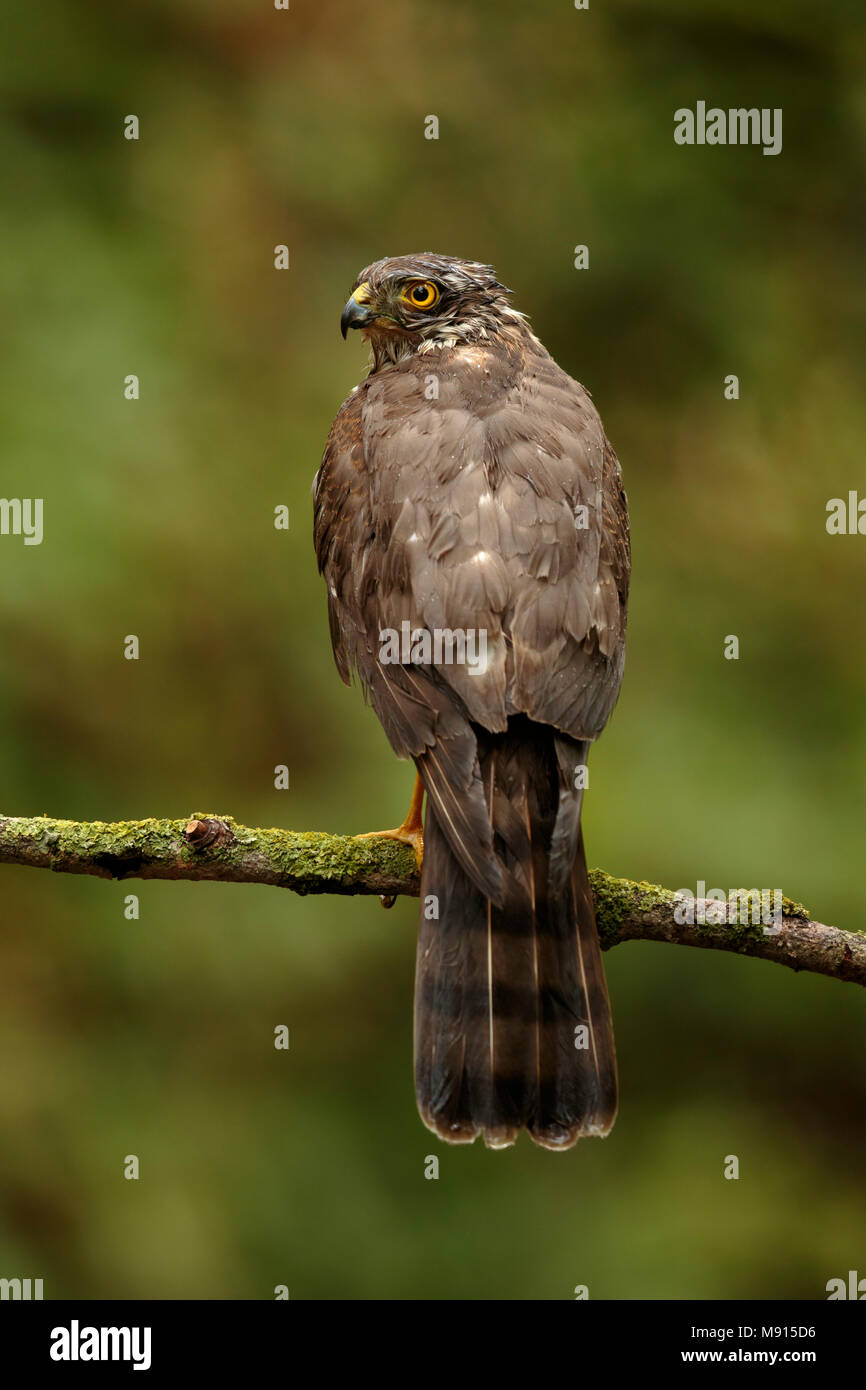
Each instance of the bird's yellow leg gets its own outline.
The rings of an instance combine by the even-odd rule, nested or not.
[[[416,773],[412,796],[407,814],[401,826],[395,829],[369,832],[352,838],[392,838],[413,846],[417,868],[420,874],[423,861],[423,828],[422,807],[424,795],[424,786],[420,776]]]

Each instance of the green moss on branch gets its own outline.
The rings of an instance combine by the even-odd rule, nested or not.
[[[276,828],[251,829],[222,814],[197,812],[188,820],[150,819],[112,823],[0,816],[0,863],[115,879],[177,879],[264,884],[287,888],[301,894],[326,893],[350,895],[417,896],[421,889],[412,848],[390,838],[357,838]],[[771,929],[752,923],[682,922],[681,896],[659,885],[620,879],[596,869],[590,875],[601,941],[605,950],[626,940],[649,940],[736,952],[866,985],[866,935],[847,932],[811,920],[806,907],[783,897],[781,921]]]

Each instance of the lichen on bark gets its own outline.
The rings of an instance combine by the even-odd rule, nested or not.
[[[288,888],[300,894],[379,895],[388,901],[397,895],[417,896],[421,888],[412,847],[387,837],[360,838],[278,828],[249,828],[224,813],[195,812],[191,818],[79,823],[47,817],[0,817],[0,863],[115,879],[179,879],[262,884]],[[679,921],[682,895],[651,882],[633,882],[596,869],[590,873],[600,939],[605,950],[627,940],[647,940],[733,951],[866,985],[866,936],[812,921],[802,903],[783,897],[781,924],[772,933],[762,925]]]

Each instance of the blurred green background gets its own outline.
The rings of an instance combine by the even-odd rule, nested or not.
[[[8,13],[3,51],[2,495],[45,498],[44,544],[0,537],[0,805],[5,812],[97,820],[224,811],[249,824],[350,832],[396,823],[406,807],[412,770],[394,759],[372,713],[336,677],[311,541],[311,482],[333,414],[366,367],[362,342],[339,340],[339,314],[357,269],[381,255],[431,249],[493,262],[555,357],[591,389],[622,463],[632,512],[634,559],[627,674],[620,704],[593,758],[585,827],[590,863],[671,886],[781,887],[828,923],[866,929],[861,879],[866,741],[864,538],[826,535],[826,500],[866,486],[864,372],[866,25],[859,5],[767,0],[622,0],[577,12],[568,0],[397,0],[377,4],[208,0],[46,3]],[[607,955],[621,1070],[621,1115],[611,1137],[556,1157],[523,1141],[506,1153],[440,1148],[416,1118],[410,1062],[416,903],[300,898],[265,887],[104,881],[0,869],[0,1276],[43,1277],[46,1297],[268,1298],[284,1282],[294,1298],[567,1298],[583,1283],[593,1298],[823,1298],[826,1280],[866,1266],[866,1060],[863,994],[854,987],[726,955],[634,942]],[[696,104],[784,108],[784,152],[674,145],[673,111]],[[276,1023],[291,1027],[291,1052],[273,1050]],[[274,764],[290,766],[291,790],[273,790]],[[123,1180],[125,1154],[140,1156],[141,1181]],[[140,636],[141,660],[121,658],[127,633]],[[279,503],[292,508],[289,534],[272,528]],[[273,269],[275,244],[290,246],[291,270]],[[123,399],[127,373],[141,377],[140,401]],[[723,399],[726,374],[740,376],[740,401]],[[740,661],[722,659],[728,633],[740,636]],[[428,1153],[440,1153],[440,1181],[423,1178]],[[572,268],[577,243],[590,246],[590,270]],[[124,896],[135,891],[142,917],[124,920]],[[727,1154],[740,1157],[740,1181],[722,1177]],[[429,113],[440,116],[439,142],[422,138]],[[141,121],[138,143],[122,138],[128,113]]]

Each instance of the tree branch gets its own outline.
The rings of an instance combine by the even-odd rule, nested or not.
[[[385,838],[359,839],[322,833],[245,828],[228,816],[197,813],[189,820],[146,820],[108,823],[0,816],[0,862],[113,879],[179,879],[276,885],[302,894],[331,893],[348,895],[419,896],[420,886],[412,848]],[[712,922],[713,904],[695,901],[695,924],[682,923],[682,899],[672,891],[645,882],[636,883],[595,870],[590,875],[602,946],[607,949],[623,941],[640,939],[731,951],[866,986],[866,934],[851,933],[813,921],[803,906],[784,897],[779,928]]]

